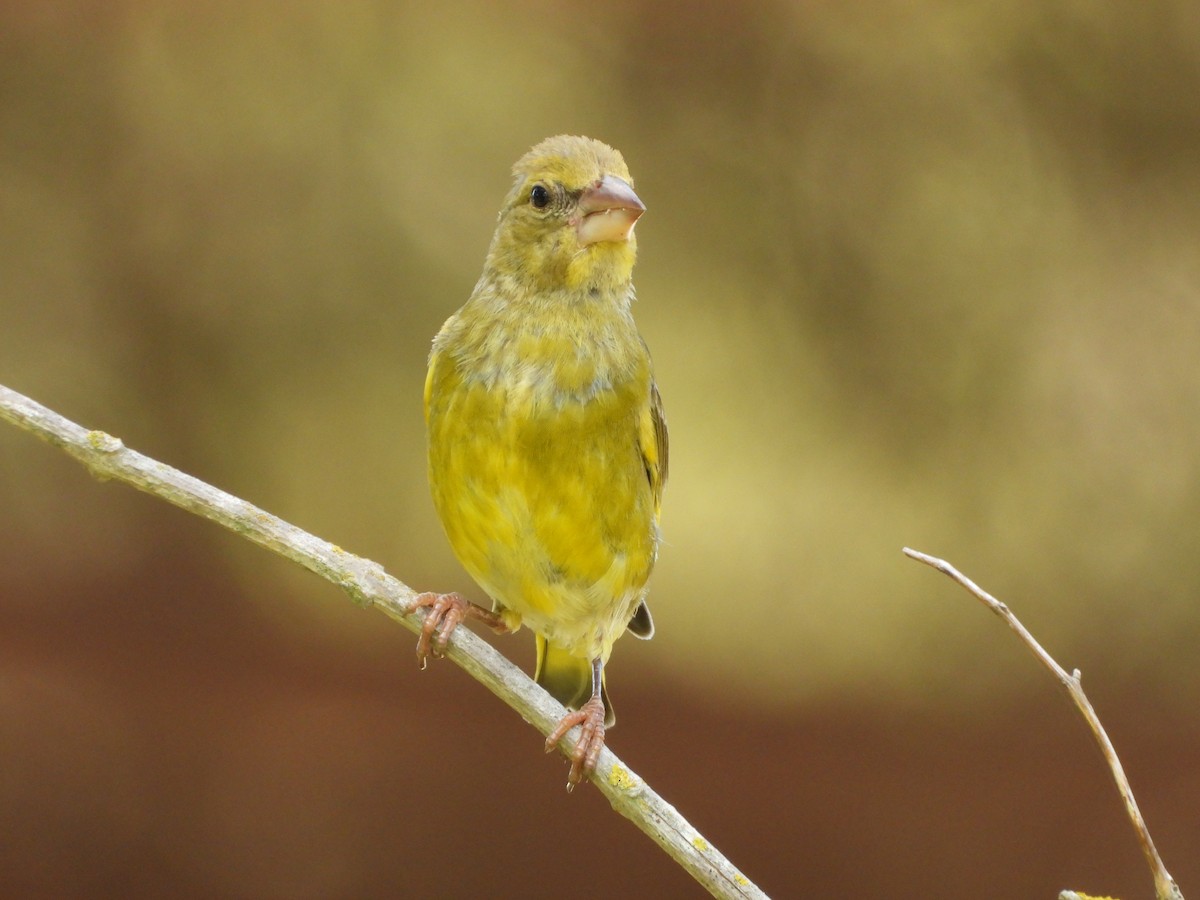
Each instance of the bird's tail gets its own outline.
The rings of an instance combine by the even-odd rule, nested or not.
[[[590,699],[592,692],[592,666],[590,662],[568,653],[565,649],[550,643],[540,635],[535,635],[537,651],[535,681],[566,707],[577,710]],[[606,714],[606,727],[615,724],[615,716],[602,676],[602,697]]]

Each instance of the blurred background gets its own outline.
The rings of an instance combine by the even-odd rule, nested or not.
[[[375,561],[415,588],[478,592],[450,554],[425,485],[421,393],[428,342],[476,281],[513,160],[547,134],[586,133],[622,149],[649,210],[639,226],[638,320],[653,353],[673,438],[662,553],[651,591],[657,638],[618,644],[608,679],[621,720],[609,744],[767,892],[779,897],[1052,898],[1064,887],[1127,898],[1152,896],[1151,881],[1106,769],[1075,709],[1006,628],[956,585],[900,555],[905,544],[947,558],[1010,605],[1066,668],[1077,668],[1122,758],[1162,855],[1186,894],[1200,883],[1200,202],[1200,8],[1193,2],[988,4],[865,2],[650,3],[92,2],[0,5],[0,382]],[[541,737],[448,663],[418,672],[412,635],[318,579],[216,527],[123,486],[99,483],[60,452],[7,425],[0,432],[0,888],[9,897],[698,896],[700,890],[593,790],[564,791],[566,763],[541,753]],[[527,633],[495,639],[510,659],[532,666],[532,639]]]

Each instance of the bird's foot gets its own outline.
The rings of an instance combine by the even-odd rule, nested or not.
[[[567,732],[576,725],[581,726],[581,733],[569,757],[571,764],[567,787],[568,791],[588,777],[595,769],[599,755],[604,746],[606,713],[602,699],[595,695],[578,710],[569,712],[547,738],[545,746],[546,752],[552,752]]]
[[[406,611],[412,612],[419,608],[428,609],[417,644],[416,655],[422,669],[426,668],[428,656],[443,657],[451,635],[460,622],[467,618],[476,618],[500,634],[510,629],[502,614],[481,607],[466,600],[456,593],[443,594],[428,592],[417,595]]]

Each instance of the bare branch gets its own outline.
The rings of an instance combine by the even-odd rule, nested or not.
[[[374,606],[418,634],[425,612],[408,612],[416,593],[373,562],[347,552],[215,487],[130,449],[117,438],[103,432],[87,430],[16,392],[0,385],[0,417],[58,447],[85,465],[97,478],[118,480],[219,524],[303,566],[346,591],[361,606]],[[592,780],[616,810],[648,835],[716,898],[763,898],[767,897],[672,807],[607,748],[602,752]],[[446,654],[546,736],[565,714],[565,709],[490,645],[466,629],[456,629]],[[572,742],[578,734],[574,729],[566,738]]]
[[[911,558],[938,570],[959,584],[1001,617],[1066,690],[1077,707],[1091,730],[1109,767],[1153,876],[1157,900],[1183,900],[1183,896],[1175,882],[1166,869],[1154,845],[1115,750],[1081,685],[1081,675],[1078,669],[1069,674],[1048,654],[1005,604],[986,592],[946,561],[905,547],[902,551]]]

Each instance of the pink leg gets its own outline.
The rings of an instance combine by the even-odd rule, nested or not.
[[[552,752],[569,730],[576,725],[581,726],[581,734],[569,758],[571,763],[567,787],[568,791],[591,775],[594,771],[605,742],[605,725],[606,713],[601,692],[601,660],[593,660],[593,692],[591,698],[578,710],[568,712],[547,739],[545,746],[546,752]]]

